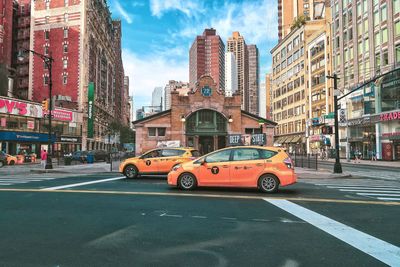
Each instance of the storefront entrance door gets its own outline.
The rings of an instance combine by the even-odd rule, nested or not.
[[[198,147],[201,154],[204,155],[213,151],[214,149],[214,137],[212,136],[200,136],[199,139],[199,145]]]

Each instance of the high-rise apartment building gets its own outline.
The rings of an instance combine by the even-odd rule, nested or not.
[[[265,76],[265,90],[266,96],[265,94],[266,102],[265,100],[266,108],[266,118],[271,120],[273,119],[272,98],[272,75],[271,73],[267,73]],[[260,97],[261,99],[261,96]]]
[[[163,110],[163,88],[161,87],[155,87],[152,93],[152,104],[151,104],[153,111],[159,112]]]
[[[177,90],[180,95],[187,95],[190,90],[189,85],[189,83],[185,82],[170,80],[168,84],[164,87],[164,103],[163,110],[167,110],[171,108],[171,93]]]
[[[340,89],[345,92],[364,86],[346,98],[342,100],[340,113],[346,117],[346,121],[341,124],[340,135],[341,156],[352,158],[355,151],[360,151],[365,159],[371,158],[371,152],[376,152],[377,158],[384,160],[400,160],[400,143],[396,137],[400,129],[400,121],[391,115],[400,112],[400,70],[387,75],[384,74],[400,66],[400,0],[340,1],[332,1],[333,16],[333,30],[332,37],[333,49],[334,71],[340,79],[338,84]],[[379,75],[383,75],[379,80],[367,83],[371,79]]]
[[[13,64],[16,71],[15,74],[15,78],[13,92],[12,91],[13,96],[19,99],[23,99],[28,100],[29,80],[29,57],[26,57],[22,60],[17,58],[18,51],[22,48],[28,48],[30,41],[31,12],[31,0],[19,0],[15,12],[14,35],[13,56]]]
[[[235,56],[233,52],[227,52],[225,55],[225,95],[229,97],[233,94],[237,92],[238,88],[238,81],[237,66]]]
[[[225,86],[225,66],[224,68],[225,60],[224,61],[225,53],[225,46],[220,36],[216,34],[216,30],[211,28],[212,29],[205,29],[201,36],[197,36],[192,45],[190,49],[189,56],[189,79],[190,87],[194,89],[196,81],[203,75],[210,75],[214,80],[219,90],[224,90]]]
[[[113,122],[117,121],[116,112],[121,111],[121,91],[123,91],[124,76],[120,52],[121,36],[120,22],[112,20],[110,11],[105,1],[101,0],[76,1],[56,0],[48,1],[40,0],[32,2],[31,16],[32,14],[30,49],[54,58],[52,73],[53,95],[56,106],[60,106],[77,109],[90,115],[84,118],[82,132],[82,150],[101,149],[109,148],[108,141],[109,125]],[[28,98],[34,101],[41,101],[48,97],[49,71],[38,56],[30,54]],[[125,97],[122,101],[129,101]]]
[[[292,25],[294,24],[295,19],[302,15],[311,20],[317,20],[325,18],[326,9],[329,5],[329,1],[323,0],[278,0],[278,32],[279,40],[281,40],[290,33]]]
[[[0,94],[6,96],[12,96],[13,86],[14,80],[15,70],[12,65],[13,40],[15,11],[17,7],[17,2],[14,0],[4,0],[0,2],[0,80]]]
[[[258,49],[256,45],[247,45],[248,55],[248,109],[250,113],[258,115],[259,113],[259,96],[260,92],[259,75],[259,53]]]
[[[249,97],[248,86],[248,53],[247,46],[243,37],[239,32],[233,32],[232,36],[228,38],[227,45],[227,52],[233,52],[235,56],[237,66],[238,80],[238,92],[242,98],[242,109],[248,111],[249,111],[249,100],[248,95]]]

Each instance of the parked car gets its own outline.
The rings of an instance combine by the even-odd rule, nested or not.
[[[176,165],[180,164],[184,162],[190,161],[200,156],[200,153],[196,150],[192,148],[161,148],[151,150],[139,157],[128,158],[121,163],[119,167],[119,171],[124,174],[128,178],[135,178],[141,174],[167,174]]]
[[[93,150],[88,152],[91,155],[93,155],[95,163],[97,161],[109,161],[109,156],[110,156],[108,152],[104,150]]]
[[[72,161],[77,161],[82,162],[82,163],[86,161],[86,159],[88,151],[76,151],[72,153],[71,158],[72,156]]]
[[[258,188],[261,192],[271,193],[276,192],[280,186],[286,186],[296,183],[297,179],[292,160],[284,150],[274,147],[240,146],[217,150],[195,160],[176,165],[168,175],[168,184],[186,190],[191,190],[199,186],[230,187],[237,187]]]
[[[0,152],[0,168],[7,164],[7,154],[1,151]]]

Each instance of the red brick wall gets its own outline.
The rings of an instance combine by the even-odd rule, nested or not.
[[[50,3],[50,9],[64,7],[65,5],[65,4],[64,0],[51,0]],[[36,0],[35,3],[35,10],[42,10],[46,9],[45,0]],[[68,0],[68,6],[77,5],[81,4],[81,0]]]
[[[12,60],[12,50],[13,28],[13,0],[4,0],[6,2],[0,1],[0,25],[2,25],[4,29],[0,34],[3,36],[0,39],[0,64],[6,64],[7,66],[11,66]],[[3,9],[4,11],[4,17],[3,14]]]
[[[80,31],[79,25],[73,27],[69,27],[68,38],[64,39],[64,35],[63,28],[54,28],[50,30],[50,40],[44,40],[44,30],[38,30],[34,32],[34,50],[44,54],[44,46],[47,42],[49,45],[49,51],[54,59],[52,75],[53,77],[53,95],[71,96],[73,102],[77,102],[79,86],[79,53]],[[43,84],[43,75],[48,72],[44,67],[43,61],[38,57],[34,55],[33,62],[33,101],[41,101],[45,98],[48,98],[48,86]],[[63,84],[62,75],[64,71],[68,74],[68,81],[66,85]],[[63,53],[63,45],[64,41],[68,41],[68,53]],[[63,57],[66,57],[68,61],[68,65],[67,69],[63,69]]]

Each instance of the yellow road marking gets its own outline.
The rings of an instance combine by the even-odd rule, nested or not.
[[[101,194],[124,195],[131,195],[154,196],[168,196],[191,197],[214,198],[244,199],[254,200],[273,199],[278,199],[291,201],[310,202],[340,203],[349,204],[362,204],[375,205],[396,206],[400,206],[400,202],[388,202],[374,201],[352,200],[339,199],[319,198],[304,198],[284,197],[250,196],[225,195],[221,194],[206,194],[184,193],[177,193],[155,192],[141,192],[119,191],[110,191],[78,190],[53,190],[31,189],[2,188],[0,192],[27,192],[50,193],[70,193],[93,194]]]

